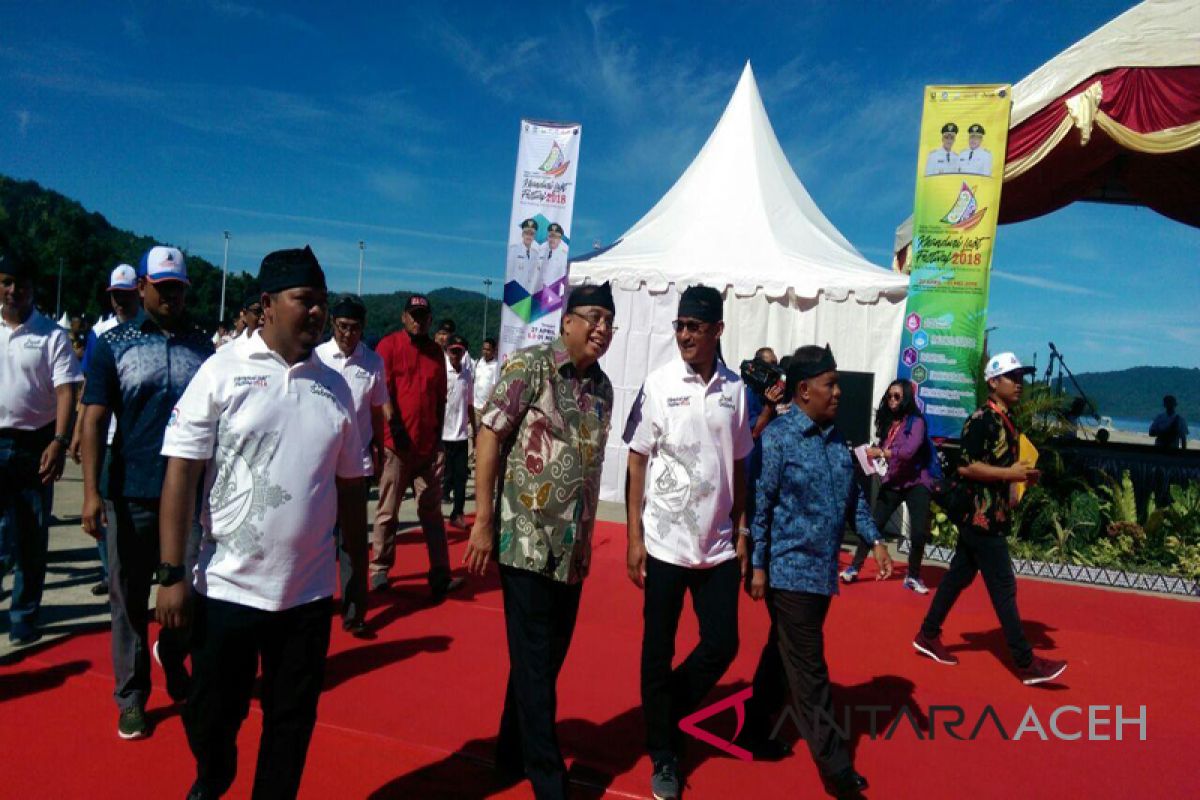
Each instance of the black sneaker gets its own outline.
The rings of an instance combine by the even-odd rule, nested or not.
[[[651,781],[652,794],[655,800],[677,800],[679,793],[679,783],[677,763],[676,759],[672,757],[663,759],[654,763],[654,770]]]
[[[869,787],[866,779],[852,768],[848,768],[833,776],[824,776],[823,780],[827,793],[839,800],[861,800],[865,796],[861,793]]]
[[[1025,685],[1034,685],[1051,681],[1057,678],[1064,672],[1068,665],[1065,660],[1053,660],[1034,655],[1030,665],[1018,669],[1018,675]]]
[[[190,691],[191,683],[191,678],[185,666],[181,662],[165,663],[161,658],[159,648],[160,640],[156,639],[152,649],[154,660],[163,668],[166,679],[166,687],[169,697],[176,703],[182,702],[186,700]]]
[[[107,581],[101,581],[90,588],[90,593],[94,596],[105,596],[109,594],[109,586]]]
[[[118,734],[120,738],[128,740],[144,738],[148,735],[149,725],[142,707],[134,706],[121,711],[118,723]]]

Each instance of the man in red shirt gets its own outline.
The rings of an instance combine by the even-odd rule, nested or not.
[[[424,295],[414,294],[405,303],[402,329],[383,338],[375,350],[383,362],[387,387],[396,414],[384,433],[384,462],[379,479],[379,501],[372,535],[371,588],[379,591],[388,587],[388,572],[395,560],[395,539],[398,513],[405,490],[412,485],[430,560],[428,579],[434,596],[439,597],[462,586],[464,578],[451,578],[447,542],[441,508],[441,488],[436,469],[447,396],[445,356],[442,350],[429,336],[431,313],[429,301]]]

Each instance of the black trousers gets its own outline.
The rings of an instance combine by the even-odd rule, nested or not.
[[[140,500],[117,498],[110,503],[114,513],[108,530],[110,603],[112,623],[111,647],[115,682],[114,697],[119,708],[123,710],[133,707],[145,708],[151,687],[150,646],[148,632],[149,612],[148,607],[154,570],[160,562],[159,531],[159,499]],[[164,628],[159,632],[159,654],[165,668],[179,668],[187,656],[186,633]],[[185,558],[185,566],[194,563],[194,558]]]
[[[772,618],[772,637],[778,644],[777,652],[788,686],[797,705],[799,727],[819,772],[824,776],[836,775],[851,766],[851,759],[845,742],[835,728],[831,686],[824,651],[823,627],[831,600],[830,596],[805,592],[770,590],[767,599]],[[754,690],[757,695],[759,675],[756,674]],[[768,656],[764,650],[764,662]]]
[[[1018,667],[1028,666],[1032,659],[1032,649],[1024,634],[1016,602],[1016,580],[1009,553],[1005,532],[989,533],[963,525],[959,530],[957,547],[947,572],[942,579],[921,627],[922,634],[932,638],[940,635],[943,623],[961,592],[972,583],[977,573],[981,574],[1014,661]]]
[[[452,498],[452,516],[462,515],[464,511],[468,470],[468,444],[466,440],[459,441],[443,440],[444,453],[443,498]]]
[[[501,565],[500,570],[510,664],[509,675],[497,746],[497,766],[508,773],[524,773],[530,780],[537,800],[565,799],[567,795],[567,773],[556,736],[557,679],[567,654],[575,626],[583,583],[565,584],[530,571]]]
[[[263,724],[252,795],[255,799],[296,797],[316,717],[330,637],[331,598],[280,611],[272,612],[197,595],[192,640],[193,684],[183,716],[189,744],[197,763],[196,787],[203,798],[221,797],[230,787],[236,774],[237,760],[236,736],[249,708],[259,662],[262,668],[261,697]]]
[[[641,695],[646,727],[647,750],[654,761],[676,756],[680,748],[679,721],[695,710],[727,670],[738,650],[737,602],[740,585],[740,567],[737,559],[731,559],[714,567],[702,569],[684,568],[648,556],[644,592],[644,630],[641,658]],[[700,642],[678,667],[672,668],[677,630],[685,596],[689,591],[699,624]]]
[[[874,523],[881,533],[901,503],[907,505],[910,519],[911,547],[908,560],[908,576],[919,579],[925,547],[929,536],[931,495],[928,488],[919,484],[906,489],[898,489],[881,487],[873,512]],[[860,570],[871,548],[865,540],[861,540],[855,551],[852,564],[856,568]]]

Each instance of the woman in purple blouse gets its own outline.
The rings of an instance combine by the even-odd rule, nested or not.
[[[902,503],[907,506],[911,529],[911,548],[908,561],[908,571],[903,583],[903,587],[924,595],[929,591],[920,577],[925,544],[928,538],[931,495],[930,461],[935,456],[926,442],[926,422],[915,401],[911,384],[897,379],[889,385],[876,411],[876,436],[878,444],[867,451],[871,457],[886,459],[887,468],[874,509],[874,522],[881,532],[893,514]],[[841,573],[841,580],[848,584],[856,580],[871,546],[863,542],[857,548],[851,565]]]

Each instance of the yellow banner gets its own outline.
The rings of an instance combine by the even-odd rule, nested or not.
[[[917,400],[929,420],[934,437],[956,437],[976,404],[975,387],[981,359],[988,298],[990,269],[1005,162],[1011,100],[1010,86],[930,86],[925,89],[917,172],[909,295],[898,375],[917,386]]]

